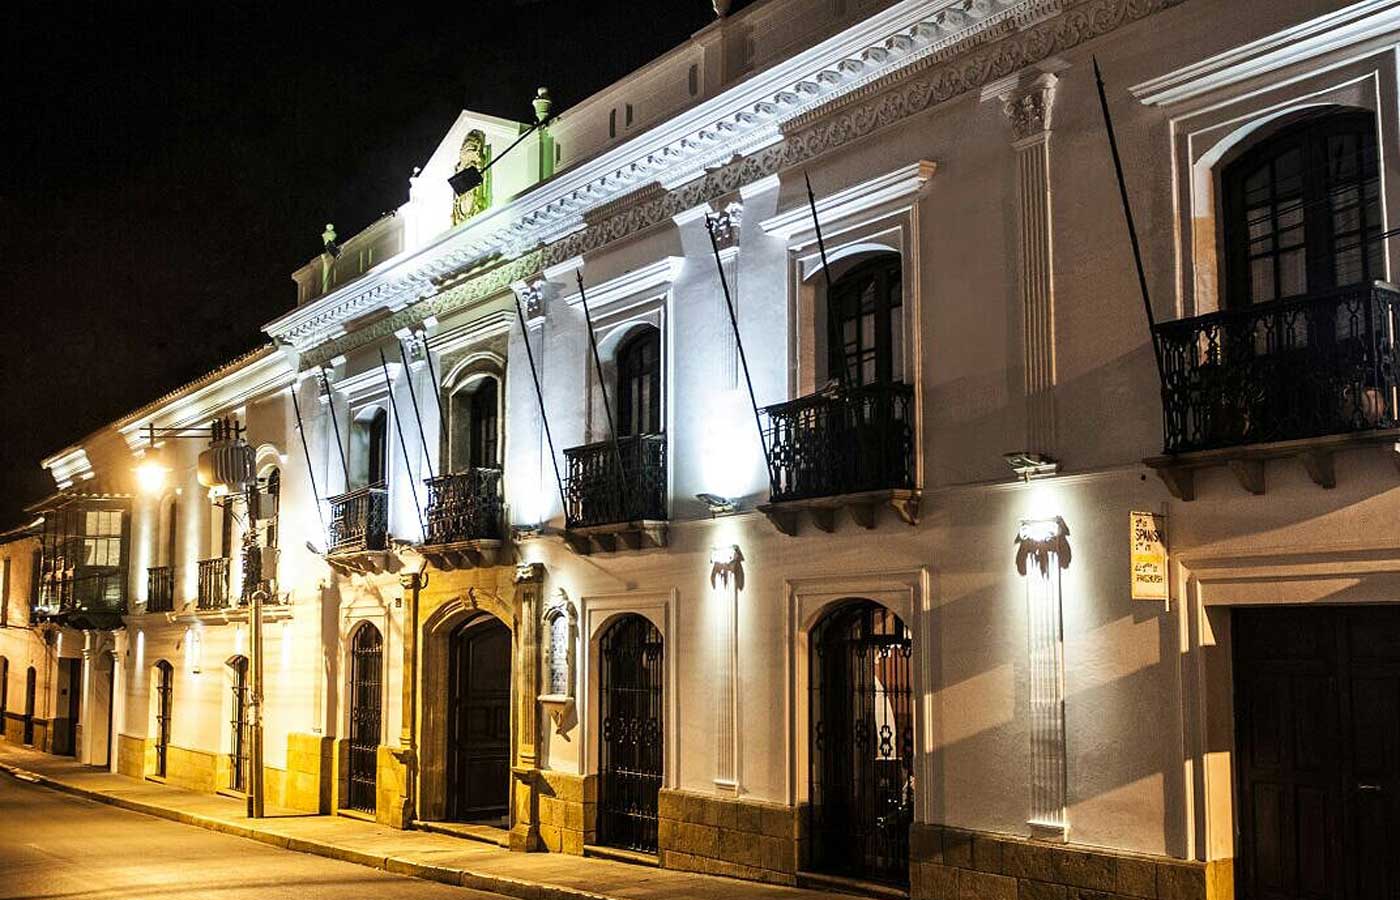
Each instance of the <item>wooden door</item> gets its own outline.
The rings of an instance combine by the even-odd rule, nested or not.
[[[1392,850],[1400,828],[1400,607],[1236,609],[1234,623],[1237,766],[1239,797],[1238,893],[1241,900],[1331,900],[1392,900],[1400,890],[1400,864]]]
[[[449,657],[449,699],[447,747],[447,818],[452,821],[488,821],[505,819],[508,807],[510,767],[511,632],[495,618],[480,618],[465,624],[452,635]]]

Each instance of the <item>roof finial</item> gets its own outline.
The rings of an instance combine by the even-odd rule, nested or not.
[[[547,87],[539,87],[536,96],[532,103],[536,118],[536,122],[541,123],[545,122],[549,117],[552,107],[552,102]]]
[[[717,15],[721,18],[727,16],[732,4],[732,0],[712,0],[713,7]]]

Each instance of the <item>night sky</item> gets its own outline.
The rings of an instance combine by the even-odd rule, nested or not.
[[[461,107],[526,121],[535,87],[547,85],[560,111],[679,43],[714,19],[708,0],[503,0],[412,8],[411,4],[176,3],[10,1],[0,31],[0,370],[0,530],[22,521],[21,507],[53,490],[38,460],[262,341],[259,328],[295,303],[290,273],[317,253],[326,221],[346,238],[406,199],[408,175],[428,156]]]

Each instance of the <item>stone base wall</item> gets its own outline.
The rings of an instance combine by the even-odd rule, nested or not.
[[[287,737],[287,765],[283,780],[280,804],[287,808],[299,811],[325,814],[331,811],[331,766],[332,739],[319,735],[292,732]]]
[[[544,848],[549,852],[582,855],[584,845],[594,843],[597,805],[597,775],[583,776],[543,770],[539,774],[538,809],[540,838]]]
[[[405,829],[411,826],[410,806],[411,800],[408,791],[408,771],[402,760],[396,755],[397,750],[381,744],[377,749],[376,766],[376,822],[399,829]],[[347,754],[344,759],[347,764],[340,768],[346,775],[338,776],[348,780],[348,741],[344,741],[344,747],[340,750]]]
[[[683,791],[662,789],[659,800],[658,842],[661,866],[668,868],[787,885],[795,884],[799,842],[799,815],[794,807]]]
[[[2,725],[4,738],[15,745],[24,746],[24,716],[11,710],[6,710],[5,719]],[[49,737],[49,720],[36,717],[33,720],[33,742],[30,746],[48,753],[50,744]]]
[[[146,772],[147,758],[147,743],[145,739],[124,734],[117,734],[117,770],[119,774],[138,779],[143,778]]]
[[[1233,897],[1232,861],[1204,863],[1029,840],[1017,837],[917,824],[911,827],[911,900],[963,900],[972,896],[982,900],[1225,900]]]
[[[225,788],[229,783],[229,761],[226,754],[216,754],[179,747],[172,744],[167,747],[167,783],[193,790],[209,793]]]

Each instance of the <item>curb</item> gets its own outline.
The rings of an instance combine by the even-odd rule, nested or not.
[[[578,889],[423,863],[400,857],[380,856],[314,840],[283,835],[224,820],[186,813],[154,804],[132,800],[67,783],[0,761],[0,771],[16,779],[128,811],[266,844],[279,849],[341,861],[398,875],[499,894],[524,900],[625,900],[618,897]]]

